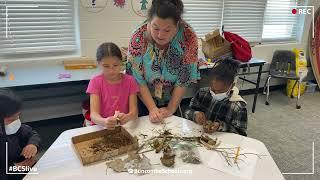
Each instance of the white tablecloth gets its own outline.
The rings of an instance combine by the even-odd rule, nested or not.
[[[163,180],[163,178],[179,180],[179,179],[184,180],[199,178],[225,180],[245,179],[228,173],[212,169],[211,169],[203,163],[198,165],[182,163],[180,164],[176,164],[174,169],[178,169],[182,171],[187,170],[192,170],[192,173],[182,174],[149,174],[141,176],[133,175],[125,172],[121,173],[115,173],[110,169],[106,170],[107,168],[105,162],[98,163],[87,166],[83,166],[77,156],[72,144],[71,137],[99,130],[102,128],[98,126],[93,126],[89,127],[68,130],[62,133],[41,158],[35,166],[37,169],[37,175],[29,174],[23,179],[33,180],[37,179],[41,180],[56,179],[75,179],[79,180],[83,179],[87,180],[110,179],[147,179],[159,179]],[[240,146],[241,148],[253,150],[259,154],[267,155],[256,161],[254,172],[251,179],[258,180],[282,180],[284,179],[277,166],[263,143],[257,140],[231,133],[216,133],[211,136],[216,137],[224,143],[236,146]],[[166,127],[176,134],[180,134],[186,136],[190,136],[199,135],[201,127],[188,120],[187,120],[174,116],[166,119]],[[158,124],[152,124],[147,117],[141,117],[143,118],[127,123],[124,127],[131,133],[137,135],[141,133],[146,134],[154,134],[156,129],[162,129],[164,125]],[[156,156],[161,155],[150,152],[146,154],[151,160]],[[163,166],[159,165],[155,165],[157,169],[168,169]],[[210,157],[202,157],[202,159],[210,161]]]

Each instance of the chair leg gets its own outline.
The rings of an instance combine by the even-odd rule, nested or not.
[[[266,93],[267,81],[268,83],[269,75],[264,84],[263,92],[264,96]]]
[[[301,107],[299,100],[300,100],[300,92],[301,84],[301,80],[299,80],[298,83],[298,93],[296,105],[296,109],[300,109]]]
[[[294,90],[299,80],[296,80],[294,85],[292,89],[290,97],[293,98],[295,97],[293,95],[294,91]]]
[[[270,86],[271,75],[269,75],[267,81],[267,93],[265,105],[270,105],[269,100]]]
[[[180,104],[179,103],[178,109],[179,107],[179,112],[181,117],[184,118]]]

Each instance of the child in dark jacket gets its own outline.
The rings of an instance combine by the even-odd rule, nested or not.
[[[8,176],[6,172],[10,170],[5,167],[16,166],[32,167],[36,161],[35,162],[34,158],[38,151],[40,142],[40,137],[37,132],[33,130],[30,126],[21,123],[20,118],[20,114],[22,103],[21,99],[14,93],[8,89],[0,89],[0,153],[1,161],[0,167],[1,179],[18,179],[22,178],[21,176],[13,175]],[[8,150],[6,150],[6,142],[8,145]]]
[[[200,89],[197,93],[192,99],[188,108],[185,114],[186,118],[206,127],[209,121],[209,129],[204,127],[204,131],[209,131],[206,133],[212,133],[217,131],[226,132],[236,133],[245,136],[247,135],[247,114],[246,103],[244,99],[239,95],[239,90],[235,85],[235,81],[237,73],[239,69],[239,64],[237,61],[230,59],[225,59],[216,65],[208,74],[211,80],[207,87]]]

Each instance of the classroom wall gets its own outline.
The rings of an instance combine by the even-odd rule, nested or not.
[[[94,13],[90,12],[80,4],[79,5],[81,49],[82,56],[95,57],[95,53],[96,49],[100,43],[108,41],[114,42],[120,46],[128,46],[130,36],[132,32],[139,24],[145,20],[145,18],[137,16],[131,8],[131,1],[128,1],[124,8],[120,8],[113,5],[113,1],[108,1],[106,8],[102,11],[98,13]],[[302,36],[301,41],[296,43],[266,43],[252,47],[253,55],[254,57],[263,59],[270,64],[272,57],[274,50],[291,50],[294,48],[302,48],[307,52],[308,35],[312,16],[307,15]],[[240,86],[244,89],[250,89],[254,87],[251,84],[245,83]],[[273,80],[270,85],[276,85],[285,83],[285,81],[279,80]],[[315,0],[310,0],[308,4],[319,7],[319,1]],[[261,81],[261,85],[262,87],[268,74],[263,74]],[[256,76],[252,75],[253,76],[247,76],[248,79],[255,80]],[[269,66],[268,64],[262,69],[266,72],[269,68]],[[310,73],[311,77],[312,73]]]
[[[94,57],[97,46],[101,43],[106,41],[110,41],[114,42],[120,46],[127,46],[128,44],[130,35],[135,28],[142,22],[146,19],[145,18],[137,16],[133,11],[131,7],[131,1],[127,1],[127,4],[122,8],[117,7],[113,5],[113,1],[108,1],[107,5],[103,11],[96,13],[91,12],[82,6],[84,5],[79,2],[80,29],[81,47],[81,51],[83,56],[87,56]],[[256,45],[253,49],[253,56],[259,58],[265,59],[268,63],[271,61],[273,52],[278,49],[291,49],[295,47],[302,48],[306,49],[308,39],[309,29],[312,17],[307,15],[305,22],[304,30],[301,42],[297,43],[283,44],[285,43],[277,44],[268,44]],[[320,1],[316,0],[310,0],[309,4],[319,8]]]
[[[129,36],[136,26],[143,22],[144,18],[135,15],[132,10],[129,3],[123,8],[114,7],[113,1],[108,1],[106,8],[102,11],[98,13],[89,12],[79,4],[79,18],[81,45],[81,54],[84,56],[95,57],[95,52],[98,45],[103,42],[110,41],[114,42],[120,46],[127,46],[129,41]],[[27,122],[53,118],[58,117],[79,114],[81,113],[81,101],[86,98],[84,94],[85,86],[74,86],[70,91],[70,87],[59,87],[59,89],[43,89],[41,93],[53,96],[55,92],[65,92],[72,91],[68,93],[75,92],[74,96],[52,98],[48,99],[30,100],[25,102],[23,113],[23,121]],[[265,59],[268,63],[271,61],[273,52],[278,49],[285,49],[290,50],[295,47],[307,49],[309,29],[311,21],[311,17],[307,17],[305,21],[305,26],[302,41],[298,43],[284,44],[266,44],[258,45],[252,48],[254,57]],[[27,95],[31,99],[38,96],[39,92],[31,91],[24,91],[20,93],[23,96]],[[237,86],[241,89],[254,89],[253,85],[239,81]],[[314,5],[316,10],[320,5],[320,1],[316,0],[310,0],[310,5]],[[270,83],[275,86],[286,82],[274,80]],[[260,86],[262,86],[266,78],[266,74],[263,74]],[[256,74],[252,76],[245,77],[251,80],[256,80]],[[268,64],[264,66],[264,70],[268,70]],[[82,95],[77,95],[76,92],[82,92]],[[259,109],[264,107],[257,107],[257,114]],[[264,96],[260,94],[260,98],[264,98]],[[131,1],[126,2],[130,3]],[[254,71],[255,69],[250,70]]]
[[[129,39],[130,35],[139,24],[143,22],[145,18],[139,16],[135,14],[131,7],[131,1],[126,1],[127,4],[122,8],[114,6],[112,1],[108,1],[107,5],[103,11],[97,13],[91,12],[91,10],[83,7],[83,4],[79,3],[80,36],[81,40],[81,51],[83,56],[95,57],[96,48],[102,43],[109,41],[113,42],[120,46],[128,47]]]

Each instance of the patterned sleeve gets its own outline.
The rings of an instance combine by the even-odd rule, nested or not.
[[[185,24],[184,27],[183,37],[184,41],[184,45],[182,46],[184,49],[184,51],[183,64],[187,64],[198,63],[198,40],[196,34],[189,25]]]
[[[200,78],[200,72],[198,66],[198,44],[197,37],[195,33],[189,25],[185,24],[184,26],[183,37],[183,41],[185,42],[180,42],[181,46],[184,50],[183,60],[183,64],[181,69],[180,76],[178,80],[175,85],[178,86],[182,86],[186,87],[190,85],[192,83],[196,83]]]
[[[143,60],[143,55],[145,51],[146,45],[146,41],[144,35],[147,29],[147,25],[145,24],[139,28],[135,31],[131,37],[129,46],[128,51],[128,65],[127,70],[128,68],[128,73],[134,76],[139,85],[145,85],[146,81],[144,77]]]

